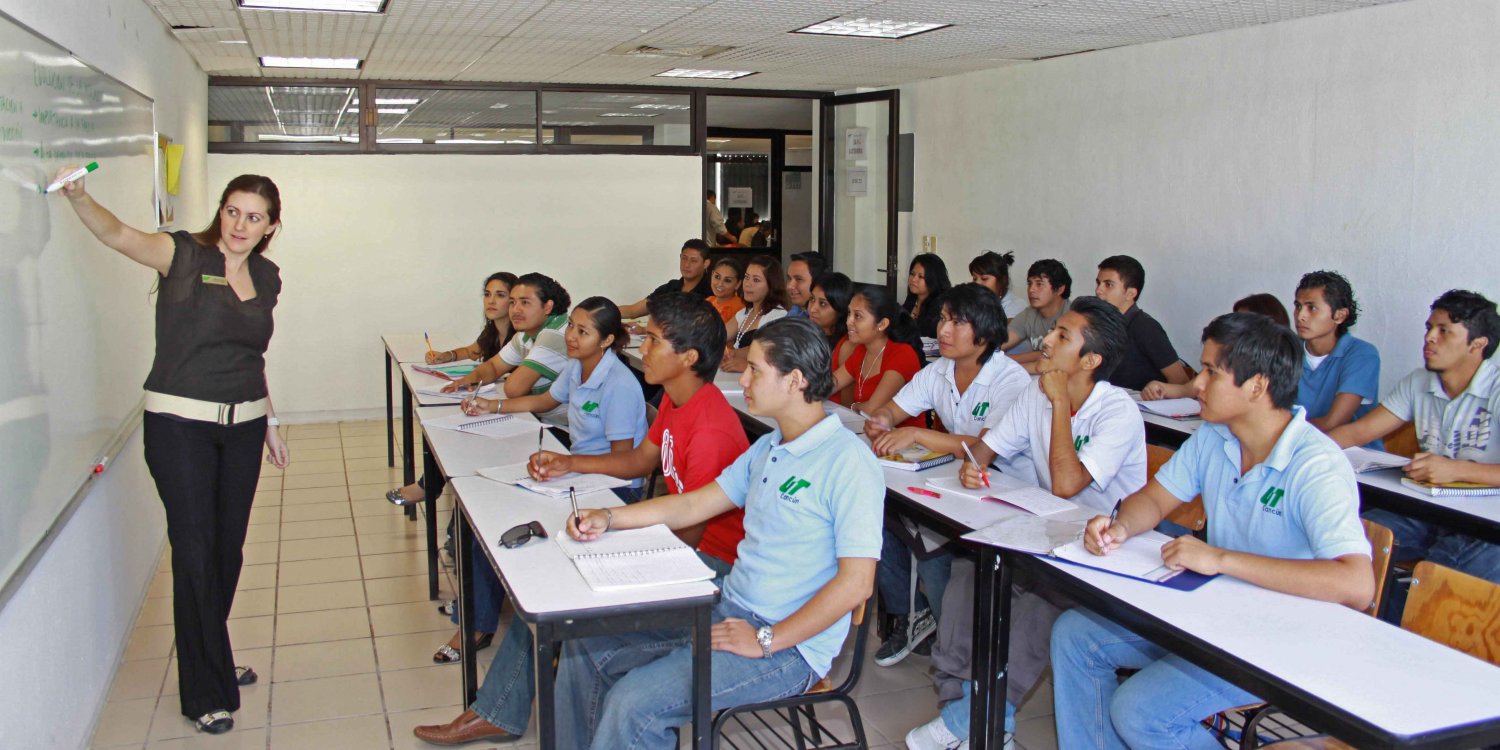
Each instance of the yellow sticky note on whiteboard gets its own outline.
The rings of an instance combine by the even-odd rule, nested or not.
[[[178,194],[182,160],[185,148],[184,144],[167,144],[165,148],[166,176],[166,191],[174,196]]]

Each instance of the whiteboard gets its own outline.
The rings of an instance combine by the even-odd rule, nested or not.
[[[142,386],[152,355],[154,273],[117,255],[92,238],[60,194],[44,196],[38,191],[62,165],[97,161],[101,167],[85,181],[89,193],[128,224],[146,231],[154,230],[155,138],[152,100],[79,61],[65,51],[0,14],[0,580],[2,604],[86,491],[98,462],[138,422]]]

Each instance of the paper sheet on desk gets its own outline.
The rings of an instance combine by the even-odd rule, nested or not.
[[[545,426],[533,420],[516,418],[516,415],[484,415],[473,417],[460,413],[424,421],[424,427],[459,431],[491,438],[504,438],[528,434],[535,435]]]
[[[595,491],[627,486],[631,481],[601,474],[581,474],[572,472],[543,482],[532,479],[529,475],[527,462],[478,469],[477,474],[489,480],[522,487],[537,493],[553,497],[566,497],[570,487],[579,495]]]
[[[1056,521],[1032,515],[1016,515],[965,535],[963,539],[989,545],[1036,554],[1047,554],[1078,539],[1082,533],[1086,521]]]
[[[1356,473],[1361,473],[1405,466],[1409,463],[1410,459],[1398,455],[1357,446],[1344,449],[1344,454]]]
[[[1177,419],[1199,417],[1201,413],[1201,404],[1194,398],[1176,398],[1151,401],[1141,401],[1137,402],[1140,409],[1165,417]]]
[[[1037,516],[1047,516],[1070,511],[1078,507],[1075,503],[1056,496],[1034,485],[1029,485],[996,472],[991,472],[991,484],[989,488],[970,489],[963,486],[957,476],[929,480],[926,485],[943,493],[950,493],[975,500],[1007,503]]]
[[[446,386],[428,386],[415,389],[417,393],[423,396],[452,399],[456,404],[476,393],[467,387],[451,392],[445,392],[441,390]],[[496,392],[496,383],[487,383],[478,390],[478,396],[494,399]]]

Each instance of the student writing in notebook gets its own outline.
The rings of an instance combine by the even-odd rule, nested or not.
[[[506,398],[545,393],[566,366],[568,361],[563,329],[568,321],[567,312],[571,303],[570,295],[556,280],[539,273],[529,273],[520,277],[512,287],[510,315],[515,334],[496,356],[482,363],[471,372],[442,390],[452,392],[495,381],[508,374],[501,390]],[[545,423],[567,426],[567,406],[560,405],[539,415]]]
[[[647,297],[635,302],[621,306],[621,312],[625,319],[639,318],[647,313],[646,304],[650,298],[670,293],[687,292],[705,298],[712,296],[713,292],[708,277],[711,262],[709,256],[709,245],[703,240],[694,238],[687,240],[683,243],[679,252],[679,264],[680,278],[667,281],[652,291]],[[637,329],[632,333],[640,333]]]
[[[1128,255],[1116,255],[1104,259],[1098,266],[1095,295],[1112,304],[1124,314],[1129,338],[1125,357],[1110,379],[1113,384],[1138,391],[1153,380],[1160,379],[1173,384],[1187,383],[1190,377],[1160,323],[1139,307],[1139,298],[1144,289],[1145,271],[1139,261]]]
[[[1040,359],[1041,341],[1055,325],[1058,319],[1066,309],[1071,292],[1071,277],[1065,266],[1055,259],[1045,259],[1034,262],[1028,270],[1026,291],[1028,306],[1009,321],[1007,340],[1002,347],[1017,363],[1028,364]]]
[[[1500,343],[1500,318],[1495,303],[1472,291],[1450,290],[1432,302],[1423,343],[1424,366],[1405,377],[1366,415],[1329,433],[1342,446],[1362,445],[1392,432],[1411,420],[1421,449],[1404,470],[1411,479],[1435,483],[1464,482],[1500,486],[1500,436],[1495,435],[1494,415],[1500,411],[1500,372],[1491,359]],[[1426,559],[1500,584],[1500,546],[1473,538],[1467,534],[1381,510],[1371,510],[1365,516],[1392,529],[1396,537],[1396,559]],[[1407,592],[1404,586],[1395,586],[1387,599],[1382,618],[1399,623]]]
[[[1201,494],[1207,519],[1207,543],[1187,534],[1161,547],[1164,565],[1210,575],[1224,573],[1272,590],[1363,609],[1375,592],[1368,544],[1358,517],[1358,494],[1352,470],[1336,443],[1307,422],[1304,409],[1294,405],[1302,358],[1301,344],[1291,331],[1258,314],[1232,313],[1217,318],[1204,329],[1201,371],[1194,380],[1206,425],[1192,435],[1144,488],[1124,500],[1117,516],[1099,515],[1088,522],[1083,541],[1092,554],[1107,555],[1132,535],[1153,529],[1175,507]],[[1219,748],[1218,740],[1200,721],[1223,710],[1260,699],[1098,614],[1080,607],[1061,615],[1053,629],[1051,654],[1059,748]],[[1120,668],[1140,670],[1121,684],[1115,674]]]
[[[1092,296],[1076,299],[1042,342],[1038,364],[1040,377],[972,449],[978,464],[966,461],[959,477],[968,488],[984,487],[983,473],[992,458],[1026,455],[1035,472],[1027,478],[1054,494],[1100,513],[1109,513],[1117,500],[1139,490],[1146,482],[1144,427],[1140,411],[1128,393],[1105,380],[1122,356],[1127,341],[1123,317],[1114,307]],[[968,738],[970,719],[973,563],[965,560],[954,560],[931,659],[940,699],[947,701],[938,717],[912,730],[905,739],[909,750],[953,748]],[[1019,575],[1011,605],[1010,655],[1005,722],[1007,736],[1015,732],[1015,708],[1040,679],[1048,666],[1052,624],[1072,602]]]
[[[728,372],[744,372],[748,348],[758,334],[760,328],[774,321],[787,316],[785,282],[779,262],[770,256],[760,255],[747,261],[741,284],[741,294],[746,305],[726,325],[726,347],[719,369]]]

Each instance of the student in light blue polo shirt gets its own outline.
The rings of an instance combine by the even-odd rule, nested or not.
[[[744,507],[745,536],[714,613],[711,691],[713,710],[800,694],[828,672],[848,633],[851,611],[870,597],[873,587],[885,490],[879,464],[860,440],[823,411],[822,402],[833,389],[828,342],[817,326],[808,320],[784,319],[766,325],[749,348],[747,370],[740,378],[750,413],[774,417],[778,428],[758,441],[712,483],[695,491],[659,497],[622,508],[583,511],[579,524],[566,523],[567,534],[587,542],[612,529],[635,528],[662,523],[678,529],[691,526],[736,507]],[[557,727],[559,747],[617,748],[627,741],[638,747],[675,747],[674,729],[690,721],[691,638],[680,629],[573,640],[565,645],[558,671]]]
[[[1374,346],[1348,333],[1356,322],[1359,310],[1351,285],[1342,275],[1331,271],[1316,271],[1303,275],[1296,290],[1293,313],[1296,331],[1303,344],[1303,368],[1295,403],[1306,410],[1308,422],[1325,432],[1359,418],[1374,408],[1378,396],[1380,357]]]
[[[1165,566],[1208,574],[1228,574],[1264,588],[1363,609],[1375,592],[1368,544],[1358,517],[1358,495],[1352,469],[1335,442],[1307,423],[1304,410],[1293,405],[1300,371],[1302,349],[1292,333],[1261,314],[1231,313],[1213,320],[1203,333],[1202,372],[1194,379],[1205,423],[1142,490],[1125,499],[1116,518],[1100,515],[1089,521],[1083,541],[1091,553],[1108,555],[1134,532],[1152,529],[1175,507],[1203,495],[1209,542],[1184,535],[1161,548]],[[1055,707],[1059,748],[1219,748],[1218,739],[1200,724],[1203,718],[1259,699],[1100,615],[1081,607],[1062,615],[1051,633]],[[1115,677],[1120,667],[1140,670],[1122,684]]]

